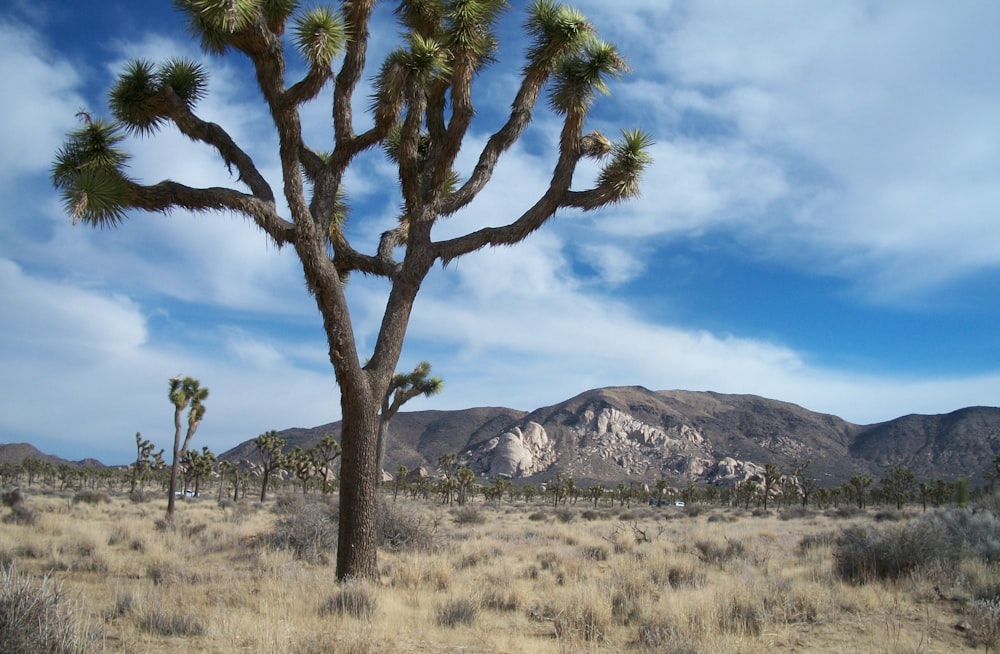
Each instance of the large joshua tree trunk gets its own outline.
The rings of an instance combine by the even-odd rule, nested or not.
[[[376,522],[379,478],[377,471],[376,441],[377,437],[377,406],[356,396],[361,394],[342,391],[342,452],[337,563],[337,578],[377,578],[377,545]]]

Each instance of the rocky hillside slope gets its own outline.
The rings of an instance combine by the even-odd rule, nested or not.
[[[889,467],[899,463],[912,469],[920,480],[968,478],[973,485],[982,483],[1000,449],[1000,408],[972,407],[941,416],[909,416],[869,426],[852,424],[834,416],[813,412],[796,405],[755,396],[685,391],[652,391],[639,387],[593,389],[556,405],[525,412],[507,408],[488,407],[454,411],[401,412],[393,419],[385,467],[391,473],[399,464],[434,471],[439,456],[452,452],[480,475],[544,480],[561,471],[583,482],[615,483],[628,479],[654,481],[664,474],[674,485],[687,480],[725,484],[754,475],[764,464],[775,463],[784,471],[810,460],[809,474],[823,485],[837,485],[860,473],[879,479]],[[339,437],[339,422],[308,429],[291,429],[281,432],[290,445],[309,447],[329,432]],[[249,441],[222,455],[232,461],[257,458]]]

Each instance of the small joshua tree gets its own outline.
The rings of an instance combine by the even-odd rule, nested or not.
[[[272,430],[258,436],[253,442],[257,449],[261,462],[262,472],[260,501],[265,502],[270,478],[273,473],[285,466],[286,458],[283,454],[283,449],[287,441],[278,435],[276,431]]]

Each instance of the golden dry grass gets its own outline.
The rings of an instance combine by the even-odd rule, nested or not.
[[[181,502],[173,527],[162,527],[165,500],[137,504],[114,494],[106,504],[73,504],[69,495],[28,492],[27,504],[39,518],[33,526],[0,522],[0,561],[32,576],[50,573],[74,602],[74,617],[97,636],[88,651],[141,653],[164,652],[484,652],[677,652],[681,653],[866,652],[951,652],[971,650],[969,636],[954,626],[970,616],[970,600],[981,588],[1000,587],[1000,572],[995,565],[966,560],[956,575],[924,570],[897,581],[853,585],[838,579],[832,567],[831,537],[851,521],[867,522],[867,515],[841,520],[814,514],[782,520],[775,511],[759,518],[738,510],[715,508],[690,516],[673,509],[570,506],[557,512],[543,505],[476,505],[482,522],[458,524],[453,511],[432,502],[399,498],[397,506],[434,533],[432,548],[380,552],[381,578],[376,582],[337,585],[331,555],[310,563],[297,558],[268,535],[275,529],[275,502],[221,506],[209,497]]]

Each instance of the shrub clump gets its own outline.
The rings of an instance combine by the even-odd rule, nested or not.
[[[425,551],[430,551],[436,546],[438,523],[436,519],[425,519],[420,516],[399,509],[387,503],[379,503],[376,528],[380,544],[385,548],[395,551],[410,549]]]
[[[843,579],[857,583],[864,583],[876,579],[897,579],[933,562],[943,563],[947,569],[953,569],[958,562],[958,552],[952,548],[941,532],[927,531],[919,522],[879,529],[871,526],[851,526],[844,529],[834,544],[834,570]]]
[[[475,505],[467,505],[457,509],[453,513],[453,518],[456,524],[463,525],[474,525],[483,524],[486,520],[485,516]]]
[[[72,502],[75,504],[83,503],[95,505],[104,503],[108,503],[111,501],[108,495],[104,492],[84,489],[77,492],[73,495]]]
[[[907,523],[876,527],[864,527],[854,526],[844,529],[834,544],[835,571],[844,579],[861,583],[874,579],[894,579],[920,568],[933,564],[946,571],[954,570],[963,557],[974,557],[991,564],[1000,561],[1000,520],[990,511],[971,511],[958,508],[945,508],[923,514],[919,519]]]
[[[0,568],[0,640],[2,651],[12,654],[75,654],[87,651],[87,636],[75,618],[73,608],[67,604],[59,586],[46,576],[37,581],[26,575],[20,573],[11,565]]]
[[[136,623],[140,629],[149,633],[162,636],[193,637],[204,635],[206,629],[203,623],[195,616],[189,613],[178,610],[170,610],[164,607],[157,607],[146,612],[137,618]]]
[[[478,616],[479,606],[477,602],[471,599],[461,598],[457,598],[448,601],[438,607],[436,615],[436,622],[440,626],[453,628],[459,626],[469,626],[473,624]]]
[[[279,498],[273,509],[280,515],[272,532],[272,542],[277,546],[291,550],[297,558],[314,563],[326,564],[329,552],[335,551],[337,540],[338,508],[336,504],[325,499],[316,500],[308,499],[301,495],[286,495]]]
[[[320,609],[320,615],[329,615],[333,614],[346,615],[361,619],[370,619],[375,613],[377,606],[376,598],[365,588],[360,586],[352,586],[343,589],[326,600]]]

